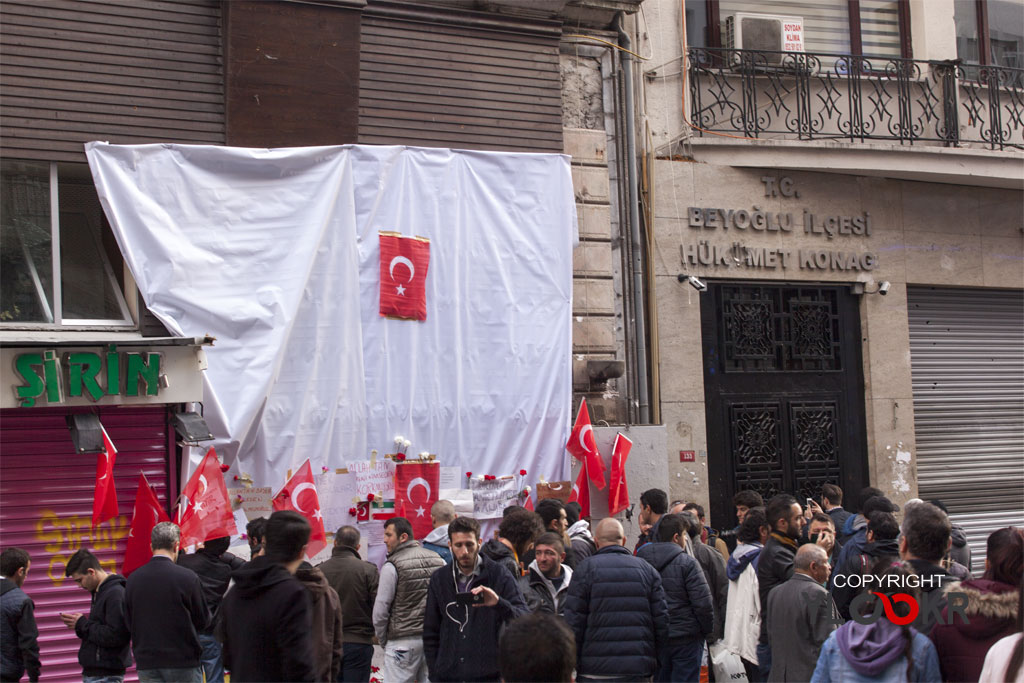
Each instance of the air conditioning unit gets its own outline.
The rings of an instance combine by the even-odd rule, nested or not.
[[[803,29],[803,17],[747,13],[734,13],[726,18],[723,39],[723,46],[730,49],[757,51],[763,51],[768,64],[781,64],[783,52],[804,52]]]

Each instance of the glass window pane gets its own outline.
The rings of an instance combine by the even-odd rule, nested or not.
[[[706,0],[685,0],[686,43],[688,47],[706,47],[707,7]]]
[[[988,18],[991,64],[1019,68],[1024,68],[1024,8],[1019,0],[988,0]]]
[[[103,219],[102,208],[91,179],[67,178],[68,172],[62,166],[59,191],[60,217],[62,310],[64,320],[122,320],[121,293],[103,242]]]
[[[802,17],[804,28],[804,43],[806,51],[849,54],[850,47],[849,9],[847,0],[796,0],[787,2],[740,0],[720,0],[720,18],[723,23],[723,36],[725,35],[724,24],[728,16],[738,12]]]
[[[899,13],[897,0],[860,0],[861,39],[862,43],[862,55],[869,57],[899,58],[901,54],[899,23]]]
[[[976,0],[955,0],[955,9],[954,18],[956,31],[957,51],[958,58],[966,64],[979,64],[979,32],[977,18],[977,7]]]
[[[49,175],[49,163],[10,161],[4,160],[0,165],[0,280],[0,322],[43,322],[50,323],[54,321],[52,295],[53,291]]]

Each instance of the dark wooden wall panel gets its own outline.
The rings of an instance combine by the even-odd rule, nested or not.
[[[482,13],[478,22],[473,12],[447,13],[436,8],[418,17],[414,9],[387,2],[369,4],[363,16],[360,92],[359,143],[394,144],[517,151],[562,152],[561,87],[558,51],[559,32],[547,23],[532,26],[526,21],[498,26]]]
[[[0,153],[9,158],[85,162],[83,143],[94,139],[120,143],[168,142],[222,144],[226,141],[220,35],[220,3],[216,0],[133,1],[127,0],[6,0],[0,3],[0,87]]]
[[[359,89],[360,13],[357,9],[311,4],[270,1],[231,0],[225,3],[227,86],[227,142],[235,146],[273,147],[342,144],[357,142]]]

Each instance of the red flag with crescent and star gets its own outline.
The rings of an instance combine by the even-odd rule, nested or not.
[[[326,547],[326,536],[319,498],[316,488],[309,459],[304,463],[275,496],[272,500],[272,504],[275,511],[290,510],[297,512],[307,519],[311,527],[311,533],[306,553],[310,559]]]
[[[157,523],[170,521],[167,513],[162,506],[144,474],[140,474],[139,483],[137,491],[129,533],[126,542],[126,550],[121,573],[125,578],[136,569],[149,561],[152,557],[151,540],[151,533]]]
[[[580,518],[586,518],[591,516],[590,504],[589,485],[587,474],[587,465],[585,459],[573,487],[569,498],[569,502],[578,502],[581,508]]]
[[[433,528],[430,511],[433,504],[438,501],[440,467],[440,463],[400,463],[395,470],[395,490],[396,500],[395,505],[399,515],[407,518],[411,522],[415,539],[423,539]]]
[[[380,306],[379,311],[381,316],[400,319],[425,321],[427,316],[426,289],[426,280],[430,257],[430,240],[422,237],[405,237],[398,233],[380,231],[379,236],[380,264]]]
[[[107,520],[118,516],[118,505],[113,470],[117,452],[104,427],[101,426],[103,439],[104,451],[97,454],[97,465],[93,507],[92,526],[95,527]]]
[[[235,535],[237,530],[227,489],[215,450],[211,447],[185,485],[181,495],[183,499],[178,508],[178,524],[181,530],[181,548],[185,548],[211,539]]]
[[[609,496],[609,517],[629,507],[629,496],[626,479],[625,465],[632,446],[632,441],[619,432],[614,443],[611,466]]]
[[[581,402],[574,426],[565,448],[576,458],[587,465],[585,469],[592,483],[601,491],[605,486],[605,467],[593,435],[593,428],[590,420],[585,398]]]

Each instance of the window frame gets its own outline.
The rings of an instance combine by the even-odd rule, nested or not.
[[[897,0],[900,53],[900,59],[912,59],[913,54],[910,27],[909,0]],[[860,0],[846,0],[850,30],[850,50],[851,56],[863,56],[863,46],[862,31],[860,19]],[[721,25],[720,4],[719,0],[705,0],[708,23],[706,30],[706,41],[709,48],[723,48],[721,40]],[[756,7],[750,11],[756,13]],[[985,28],[987,40],[987,22]],[[979,3],[987,0],[978,0]]]
[[[48,165],[48,182],[50,217],[50,264],[53,273],[51,299],[41,296],[41,307],[48,310],[53,321],[37,320],[22,320],[0,321],[0,330],[30,329],[35,330],[54,330],[95,329],[129,330],[138,328],[138,323],[130,302],[137,292],[134,280],[125,268],[123,287],[118,281],[113,270],[114,265],[105,257],[100,265],[113,290],[117,293],[117,303],[122,315],[122,319],[90,319],[65,317],[63,303],[63,272],[61,264],[61,249],[60,230],[61,222],[59,162],[50,161],[11,159],[30,163],[44,163]],[[37,276],[33,278],[37,294],[44,295],[45,291],[39,289],[42,285]],[[35,273],[35,262],[29,259],[28,267]]]

